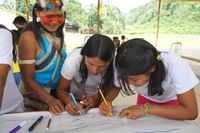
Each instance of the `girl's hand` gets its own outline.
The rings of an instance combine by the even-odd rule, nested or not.
[[[74,115],[80,115],[80,111],[82,110],[82,105],[79,104],[80,110],[79,110],[74,102],[75,101],[70,100],[65,107],[66,110],[69,114]]]
[[[87,112],[90,108],[97,107],[99,102],[99,100],[97,96],[90,96],[86,98],[87,100],[87,102],[86,103],[82,103],[82,106],[85,107],[85,113],[87,113]]]
[[[106,102],[101,102],[100,106],[99,104],[99,109],[102,114],[109,117],[113,117],[113,108],[112,103],[107,101],[108,105],[108,108],[105,103]]]
[[[119,114],[119,118],[120,116],[121,118],[125,116],[127,116],[128,119],[136,119],[140,117],[141,115],[140,105],[133,105],[135,106],[131,106],[122,110]]]
[[[61,101],[57,99],[52,97],[50,101],[48,103],[49,111],[54,114],[58,114],[64,112],[65,110],[63,105]]]

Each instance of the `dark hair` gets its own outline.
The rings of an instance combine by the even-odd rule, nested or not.
[[[14,29],[12,30],[11,31],[14,37],[15,45],[18,45],[20,36],[20,32],[17,30]]]
[[[122,34],[121,39],[123,39],[124,41],[125,37],[124,34],[123,36]]]
[[[39,43],[41,47],[45,48],[44,43],[42,38],[40,28],[38,27],[42,27],[45,28],[39,23],[41,22],[37,22],[37,16],[34,10],[35,8],[37,11],[41,11],[45,9],[45,10],[49,10],[45,8],[41,8],[39,4],[36,3],[33,8],[32,15],[33,13],[33,21],[28,24],[25,29],[24,32],[27,31],[32,31],[34,34],[36,38],[36,40],[40,42],[41,43]],[[64,23],[60,25],[56,31],[56,36],[60,38],[61,38],[61,46],[59,50],[60,52],[63,46],[64,40],[64,35],[63,31]]]
[[[0,28],[2,28],[6,29],[11,32],[12,36],[13,49],[12,54],[13,52],[13,60],[16,64],[17,59],[17,55],[16,44],[17,43],[16,40],[17,37],[14,32],[10,30],[5,26],[1,24],[0,23]]]
[[[24,23],[28,23],[27,22],[25,18],[21,16],[17,16],[14,20],[13,23],[14,25],[17,24],[23,25]]]
[[[128,95],[132,94],[133,92],[130,88],[127,77],[127,75],[135,75],[144,74],[154,66],[155,66],[155,71],[151,73],[151,74],[148,86],[148,95],[152,96],[157,94],[158,95],[162,95],[164,90],[163,91],[162,82],[165,78],[166,73],[165,71],[165,67],[162,61],[162,60],[156,58],[160,57],[160,52],[156,51],[158,50],[148,42],[142,39],[135,38],[137,39],[132,39],[126,42],[119,47],[117,51],[116,60],[115,64],[117,69],[119,73],[119,78],[121,81],[120,83],[123,88],[123,92]]]
[[[103,77],[101,87],[105,93],[107,89],[105,88],[111,87],[111,86],[113,83],[113,61],[115,52],[115,48],[112,40],[108,37],[104,35],[99,34],[95,34],[88,39],[86,43],[81,50],[81,54],[83,57],[83,58],[80,65],[80,74],[82,78],[81,85],[84,86],[88,76],[88,71],[85,62],[85,56],[94,58],[97,57],[103,61],[107,62],[111,62],[110,63],[106,71],[104,76]]]

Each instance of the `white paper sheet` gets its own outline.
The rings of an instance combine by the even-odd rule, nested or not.
[[[146,116],[136,120],[129,120],[125,118],[118,118],[118,114],[122,107],[120,106],[114,108],[115,112],[115,116],[112,118],[106,117],[99,113],[99,110],[97,109],[90,110],[89,113],[83,116],[72,116],[66,113],[52,117],[50,129],[46,130],[48,120],[50,113],[48,112],[34,112],[26,113],[12,114],[0,115],[0,133],[8,133],[12,129],[17,126],[20,122],[24,120],[28,123],[21,129],[20,129],[19,133],[27,133],[29,128],[39,116],[43,115],[44,119],[37,125],[33,131],[33,133],[88,133],[92,132],[99,133],[184,133],[189,132],[196,133],[200,133],[200,128],[185,121],[170,120],[154,116]]]

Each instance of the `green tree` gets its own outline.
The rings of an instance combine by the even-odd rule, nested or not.
[[[26,14],[26,12],[25,1],[23,0],[16,0],[16,11],[22,13],[22,14]],[[28,4],[30,15],[31,17],[32,15],[32,11],[35,0],[28,0]]]
[[[86,27],[88,18],[86,12],[81,6],[81,4],[77,1],[79,0],[69,0],[69,2],[67,6],[66,12],[66,16],[69,22],[75,25],[77,25],[83,28],[84,29]]]
[[[93,4],[91,4],[88,9],[87,16],[88,14],[88,20],[87,24],[88,26],[97,27],[97,6]],[[102,24],[100,19],[100,28],[102,28]]]

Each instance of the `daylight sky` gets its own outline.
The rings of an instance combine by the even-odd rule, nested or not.
[[[141,5],[148,3],[148,2],[152,0],[102,0],[104,4],[107,3],[107,4],[110,3],[112,5],[114,5],[120,9],[123,13],[127,13],[129,10]],[[84,6],[90,5],[92,3],[96,3],[97,5],[98,0],[79,0],[82,4]]]

